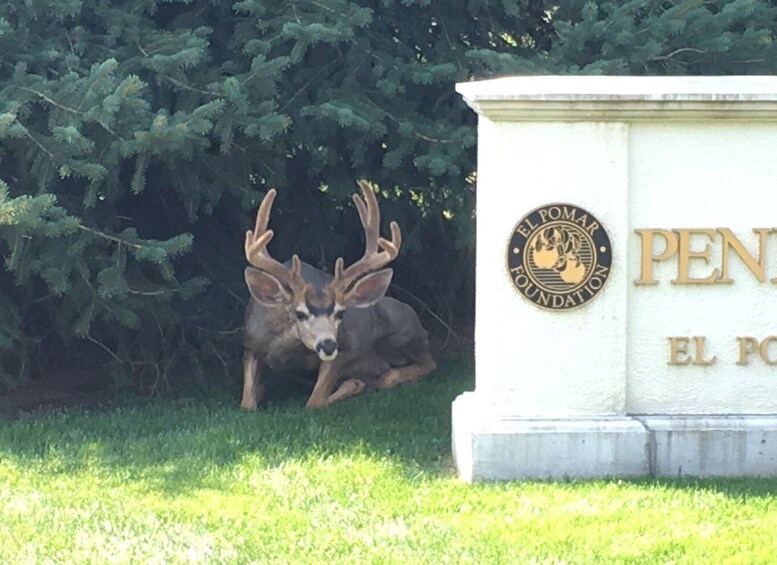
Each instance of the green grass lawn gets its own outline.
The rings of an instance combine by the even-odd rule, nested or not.
[[[467,485],[456,478],[450,456],[450,403],[457,394],[471,386],[472,370],[469,363],[446,363],[427,381],[349,400],[323,411],[310,412],[303,409],[304,398],[281,399],[256,414],[239,412],[236,398],[179,403],[160,401],[101,410],[30,414],[0,422],[0,563],[210,562],[341,563],[712,563],[777,563],[777,480],[638,480],[634,481],[524,482]]]

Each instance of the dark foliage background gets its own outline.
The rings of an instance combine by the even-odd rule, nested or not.
[[[529,0],[341,0],[293,1],[22,0],[0,4],[0,247],[5,266],[0,273],[0,389],[55,366],[107,361],[114,383],[131,381],[144,387],[205,385],[237,377],[244,301],[242,235],[263,192],[272,185],[280,190],[272,222],[278,233],[273,252],[283,260],[295,251],[311,263],[330,269],[337,254],[352,258],[361,251],[360,230],[348,198],[361,176],[379,186],[383,213],[401,223],[406,241],[396,268],[394,294],[418,307],[432,331],[441,334],[472,325],[474,285],[474,207],[476,119],[453,90],[455,82],[510,73],[706,74],[772,74],[777,66],[774,40],[777,15],[774,2],[751,0],[716,1],[548,2]]]

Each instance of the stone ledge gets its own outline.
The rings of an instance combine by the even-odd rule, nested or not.
[[[651,474],[661,476],[777,476],[777,415],[737,415],[715,416],[692,415],[674,416],[652,415],[636,417],[650,431],[649,462]]]
[[[600,416],[560,418],[518,418],[500,419],[492,414],[487,407],[479,403],[473,393],[464,393],[453,402],[453,451],[460,476],[467,481],[522,479],[552,479],[639,476],[648,474],[648,436],[643,424],[631,418],[615,416]]]
[[[518,101],[488,100],[471,103],[467,100],[472,108],[482,116],[496,122],[622,122],[626,123],[650,121],[651,123],[688,121],[693,122],[753,122],[760,123],[777,121],[777,101],[736,103],[729,101],[681,103],[666,101],[647,102],[635,101],[602,102],[594,101],[578,101],[563,103],[552,101]]]
[[[614,76],[592,75],[524,75],[457,83],[456,90],[469,99],[500,99],[504,100],[537,99],[577,100],[586,99],[613,100],[617,99],[688,100],[777,100],[777,77],[770,75],[678,76]]]
[[[454,457],[460,477],[469,482],[488,480],[589,478],[646,476],[777,476],[777,415],[733,415],[717,416],[695,415],[642,415],[634,416],[602,415],[558,417],[507,417],[498,415],[471,391],[458,397],[452,405],[452,436]]]
[[[481,115],[495,121],[594,121],[722,121],[777,121],[777,76],[673,77],[548,76],[524,76],[456,84],[456,88],[471,108]]]

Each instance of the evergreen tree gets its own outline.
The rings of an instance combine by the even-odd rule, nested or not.
[[[330,270],[336,255],[357,256],[361,247],[357,217],[348,200],[360,176],[379,186],[384,216],[399,220],[406,238],[393,286],[400,298],[417,297],[440,317],[461,324],[471,321],[473,292],[472,221],[475,173],[475,118],[454,92],[454,82],[508,73],[716,74],[773,72],[776,13],[772,3],[758,0],[647,2],[544,2],[532,0],[321,0],[317,2],[182,0],[27,0],[0,4],[0,246],[5,268],[0,273],[0,383],[10,384],[86,345],[112,363],[114,379],[133,376],[151,387],[172,377],[211,379],[219,368],[236,378],[244,301],[242,234],[267,186],[280,189],[273,220],[278,233],[273,252],[282,259],[297,251],[308,261]]]
[[[697,0],[604,1],[571,0],[558,3],[543,3],[542,23],[531,33],[516,33],[506,30],[504,37],[513,46],[507,52],[498,45],[474,49],[469,55],[480,57],[488,72],[503,73],[646,75],[684,74],[692,75],[772,74],[777,70],[777,55],[774,39],[777,28],[777,9],[772,2],[760,0],[715,0],[702,2]]]

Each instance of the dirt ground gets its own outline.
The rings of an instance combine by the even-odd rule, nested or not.
[[[96,408],[109,404],[115,392],[103,369],[94,366],[90,368],[65,368],[58,370],[47,370],[43,376],[33,379],[7,392],[0,389],[0,416],[13,416],[21,413],[42,410],[47,411],[73,407]],[[448,357],[455,357],[472,350],[473,339],[469,333],[447,334],[441,332],[430,335],[432,354],[438,362]],[[307,382],[303,379],[297,379],[292,383],[288,383],[288,375],[277,380],[285,385],[285,394],[290,392],[302,395],[308,393],[314,381]],[[267,387],[273,387],[273,376],[271,371],[265,378]],[[239,394],[239,390],[235,388],[235,395]]]
[[[104,375],[94,370],[70,370],[70,371],[49,372],[46,376],[28,382],[5,393],[0,393],[0,414],[8,415],[41,409],[52,410],[69,407],[96,407],[108,401],[110,394]]]

